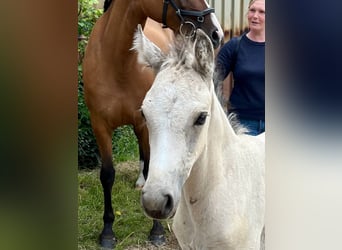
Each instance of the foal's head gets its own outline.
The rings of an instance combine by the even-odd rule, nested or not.
[[[138,52],[139,61],[151,66],[156,71],[156,78],[151,88],[146,95],[141,108],[148,128],[151,152],[148,177],[142,192],[142,203],[147,214],[152,217],[161,219],[173,216],[178,205],[183,185],[188,177],[194,164],[205,148],[211,112],[211,104],[214,91],[212,81],[214,58],[213,47],[209,39],[201,30],[197,30],[195,37],[192,41],[181,37],[177,38],[175,44],[168,55],[163,54],[160,49],[147,39],[143,34],[139,26],[134,43],[134,47]]]

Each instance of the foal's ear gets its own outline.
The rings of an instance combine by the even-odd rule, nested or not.
[[[138,62],[152,67],[155,72],[159,71],[161,65],[165,58],[165,56],[159,48],[144,35],[141,25],[139,24],[135,33],[134,38],[133,45],[132,49],[137,51],[138,55]]]
[[[195,59],[193,65],[196,70],[203,76],[206,78],[212,78],[214,66],[214,51],[212,43],[208,36],[200,29],[197,29],[196,34],[196,36],[193,49],[194,51]]]

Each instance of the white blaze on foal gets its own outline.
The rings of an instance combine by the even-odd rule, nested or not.
[[[151,88],[147,93],[142,105],[142,110],[148,127],[151,153],[148,177],[142,191],[141,201],[147,215],[157,219],[164,219],[174,216],[173,230],[182,249],[227,249],[244,250],[259,249],[261,233],[264,225],[265,197],[264,170],[265,159],[264,152],[264,139],[235,133],[224,112],[216,96],[212,79],[214,64],[214,54],[212,45],[209,39],[201,30],[197,30],[194,41],[178,37],[168,56],[163,54],[160,49],[146,38],[138,26],[133,48],[138,51],[138,60],[152,67],[157,75]]]

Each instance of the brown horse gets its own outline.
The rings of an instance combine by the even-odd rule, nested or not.
[[[203,0],[105,0],[105,12],[96,23],[90,36],[83,63],[83,77],[86,103],[90,112],[91,123],[100,151],[102,162],[100,177],[104,195],[104,213],[103,218],[104,226],[100,236],[100,244],[104,247],[113,247],[116,241],[112,227],[115,218],[112,207],[111,194],[115,176],[112,159],[112,136],[113,130],[122,125],[131,124],[138,139],[140,155],[144,162],[144,177],[147,178],[149,159],[149,151],[148,132],[140,112],[141,104],[154,79],[154,73],[148,68],[143,68],[137,61],[137,54],[131,50],[134,33],[138,24],[144,25],[148,17],[170,28],[175,32],[191,32],[191,29],[201,28],[211,39],[215,47],[219,46],[223,38],[223,33],[212,8]],[[160,222],[154,220],[149,239],[155,244],[165,243],[164,230]]]

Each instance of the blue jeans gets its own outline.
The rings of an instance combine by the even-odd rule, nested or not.
[[[245,119],[241,118],[239,119],[238,119],[241,125],[245,127],[248,131],[247,130],[246,134],[255,136],[264,132],[265,130],[265,121],[263,120]]]

